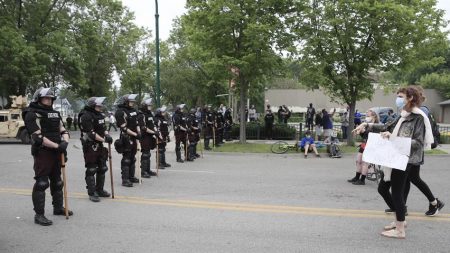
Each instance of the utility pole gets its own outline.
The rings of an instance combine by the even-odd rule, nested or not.
[[[156,104],[158,108],[161,106],[160,103],[160,53],[159,34],[159,23],[158,4],[158,0],[155,0],[155,20],[156,40],[156,88]]]

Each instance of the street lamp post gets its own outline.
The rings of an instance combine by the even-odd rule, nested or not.
[[[160,107],[160,54],[159,35],[159,23],[158,4],[158,0],[155,0],[155,20],[156,40],[156,81],[156,103],[157,107]]]

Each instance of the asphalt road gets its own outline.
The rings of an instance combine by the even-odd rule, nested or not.
[[[120,157],[113,151],[113,169],[115,180],[116,199],[104,199],[99,203],[93,203],[88,200],[85,188],[83,160],[79,142],[74,135],[69,148],[68,175],[69,205],[75,214],[68,221],[63,217],[52,215],[51,198],[47,190],[46,216],[54,221],[54,226],[44,227],[33,224],[31,189],[34,182],[31,157],[29,147],[21,144],[0,144],[0,252],[359,252],[450,252],[450,166],[450,156],[428,156],[422,170],[422,176],[437,197],[448,203],[439,216],[431,218],[423,216],[428,207],[427,199],[413,185],[408,202],[408,224],[406,240],[387,239],[379,235],[383,226],[395,218],[382,212],[386,207],[376,190],[376,183],[368,181],[365,186],[354,186],[345,181],[354,175],[354,160],[351,155],[338,159],[310,157],[306,160],[299,155],[271,155],[215,154],[208,153],[193,163],[176,164],[174,152],[169,152],[167,156],[173,167],[160,172],[160,176],[152,178],[132,188],[120,187]],[[108,178],[106,188],[110,187]]]

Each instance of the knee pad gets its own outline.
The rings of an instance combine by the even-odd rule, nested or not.
[[[142,160],[149,159],[151,156],[150,152],[146,153],[142,153]]]
[[[121,165],[128,166],[131,164],[131,160],[129,159],[123,159],[121,163],[123,164]]]
[[[108,168],[106,165],[102,165],[104,166],[100,166],[97,171],[98,174],[105,174],[107,172]]]
[[[86,169],[86,176],[94,176],[97,171],[97,168],[95,167],[89,167],[87,168]]]
[[[40,178],[36,178],[36,181],[33,190],[38,191],[45,191],[49,186],[49,178],[47,177],[38,177]]]
[[[52,181],[51,184],[51,190],[56,191],[54,190],[58,191],[63,189],[64,184],[62,180],[61,179],[57,179],[57,181]]]

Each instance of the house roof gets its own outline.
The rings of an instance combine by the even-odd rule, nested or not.
[[[450,100],[448,100],[438,103],[440,105],[450,105]]]

